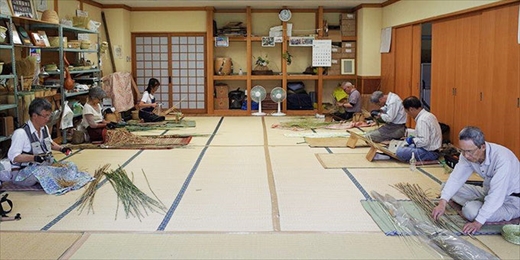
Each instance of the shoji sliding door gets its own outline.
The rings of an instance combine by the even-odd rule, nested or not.
[[[184,112],[193,113],[206,113],[205,90],[205,35],[199,35],[155,34],[133,34],[134,57],[134,73],[136,82],[141,93],[146,89],[148,81],[151,77],[155,77],[161,82],[161,86],[155,95],[157,102],[162,103],[164,107],[170,107],[175,106],[179,108]]]

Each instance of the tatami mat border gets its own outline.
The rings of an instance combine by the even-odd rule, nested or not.
[[[66,216],[73,210],[79,206],[80,205],[80,201],[78,200],[68,208],[62,213],[55,218],[41,229],[42,231],[46,231],[48,230]],[[141,149],[132,156],[121,165],[117,169],[122,169],[132,161],[143,152],[143,149]],[[96,188],[97,189],[98,189],[104,185],[108,180],[106,179],[102,181],[101,181]],[[78,150],[78,151],[72,154],[61,159],[60,161],[62,161],[76,154],[82,150]],[[165,130],[159,135],[163,135],[169,131]]]
[[[79,206],[80,205],[80,201],[78,200],[63,212],[50,222],[41,229],[42,231],[46,231],[48,230],[67,215],[73,210]],[[139,151],[118,167],[118,169],[122,169],[132,161],[143,152],[143,150],[139,150]],[[105,184],[108,180],[106,179],[101,182],[100,182],[96,188],[97,189],[98,189]]]
[[[219,129],[223,121],[224,117],[221,117],[211,136],[209,138],[194,164],[182,186],[162,221],[158,226],[157,231],[164,231],[170,220],[178,206],[184,194],[187,189],[190,182],[207,150],[212,141]]]

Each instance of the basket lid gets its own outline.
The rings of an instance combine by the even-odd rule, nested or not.
[[[59,17],[56,11],[52,10],[45,10],[42,15],[41,19],[42,21],[57,24],[59,24]]]

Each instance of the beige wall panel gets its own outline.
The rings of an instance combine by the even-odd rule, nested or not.
[[[363,8],[357,12],[358,15],[357,20],[358,24],[357,29],[357,57],[358,61],[357,63],[358,75],[363,76],[377,76],[381,75],[381,57],[380,52],[382,13],[382,8]]]
[[[436,0],[423,1],[411,0],[401,0],[394,3],[383,8],[382,27],[387,27],[394,26],[415,21],[446,14],[462,10],[497,2],[496,0],[486,0],[472,1],[460,0],[456,1]]]
[[[116,71],[123,72],[132,72],[132,62],[131,64],[132,54],[131,37],[130,33],[131,15],[129,11],[122,9],[106,9],[104,11],[112,47],[112,52],[116,46],[120,46],[123,54],[119,57],[114,56],[114,60]],[[108,75],[115,71],[113,71],[110,59],[110,53],[108,52],[102,56],[103,68],[104,75]],[[104,34],[101,39],[106,39]]]
[[[130,28],[132,32],[206,32],[206,11],[176,11],[154,12],[146,12],[138,11],[131,13]]]

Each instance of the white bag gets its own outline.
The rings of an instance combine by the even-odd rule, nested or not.
[[[71,108],[69,107],[68,102],[69,101],[65,101],[63,106],[64,108],[64,109],[61,122],[61,129],[65,129],[68,128],[73,127],[73,120],[74,114]]]

